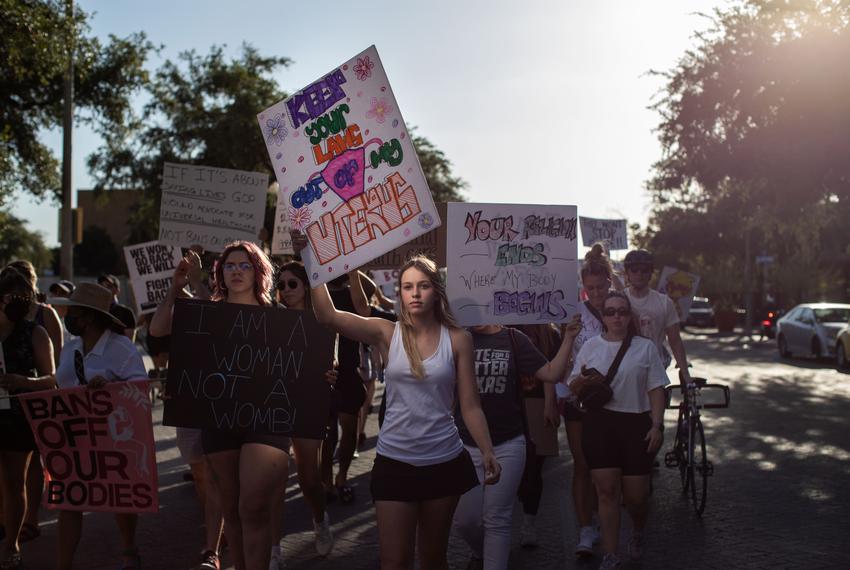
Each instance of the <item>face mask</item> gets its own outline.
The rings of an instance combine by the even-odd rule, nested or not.
[[[76,336],[81,336],[83,331],[79,323],[79,317],[75,315],[67,314],[64,318],[65,327],[71,335]]]
[[[6,304],[4,310],[6,316],[11,322],[16,323],[24,320],[30,309],[30,302],[28,299],[15,297]]]

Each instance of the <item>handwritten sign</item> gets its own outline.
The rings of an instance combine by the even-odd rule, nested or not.
[[[158,304],[164,300],[172,282],[174,271],[182,258],[181,249],[173,246],[161,244],[156,241],[123,247],[136,306],[136,311],[139,315],[154,312]]]
[[[323,440],[328,416],[330,389],[324,373],[332,367],[334,336],[317,322],[312,313],[275,307],[259,307],[208,301],[178,300],[175,306],[167,384],[169,398],[165,404],[163,423],[167,425],[235,431],[283,434]]]
[[[660,274],[657,290],[661,293],[665,294],[672,299],[676,308],[681,322],[685,322],[688,316],[693,299],[696,294],[700,280],[700,276],[671,267],[665,266]]]
[[[220,252],[232,241],[241,240],[256,242],[264,220],[265,196],[268,186],[268,174],[194,165],[184,165],[165,162],[163,173],[159,236],[159,242],[188,248],[197,243],[209,251]]]
[[[6,389],[0,387],[0,410],[7,410],[11,409],[11,405],[9,393]],[[5,359],[2,346],[0,342],[0,375],[6,374]]]
[[[260,113],[258,119],[280,187],[276,213],[278,225],[288,215],[291,228],[304,232],[310,246],[301,254],[312,286],[329,281],[436,228],[441,223],[404,121],[386,76],[376,49],[372,46],[300,91]]]
[[[23,394],[19,397],[37,443],[48,479],[44,500],[45,507],[52,509],[129,513],[154,512],[158,511],[158,490],[156,460],[147,380],[110,383],[97,390],[80,387]]]
[[[506,324],[529,324],[567,321],[575,311],[578,300],[576,206],[542,205],[449,203],[447,215],[447,294],[455,315],[463,326],[497,323]]]
[[[598,242],[607,244],[608,250],[617,250],[628,249],[627,228],[627,220],[623,219],[598,219],[581,216],[580,222],[583,245],[588,248]]]
[[[440,267],[446,267],[446,227],[444,223],[440,226],[376,258],[362,266],[361,270],[388,269],[397,269],[414,255],[425,255],[434,261]],[[446,203],[435,203],[440,220],[446,220]]]

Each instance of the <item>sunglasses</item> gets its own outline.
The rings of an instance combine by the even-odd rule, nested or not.
[[[282,291],[288,288],[291,289],[296,289],[300,284],[300,282],[294,279],[288,279],[290,280],[280,281],[277,285],[277,289]]]
[[[631,315],[631,310],[625,307],[617,308],[610,307],[612,308],[606,308],[602,310],[602,315],[608,317],[612,317],[616,315],[622,317],[626,317]]]
[[[635,273],[652,274],[653,271],[653,267],[648,265],[634,265],[627,268],[629,272]]]
[[[244,262],[236,263],[228,262],[223,264],[223,270],[226,272],[231,272],[236,271],[237,268],[243,272],[247,272],[253,270],[253,265],[249,262]]]

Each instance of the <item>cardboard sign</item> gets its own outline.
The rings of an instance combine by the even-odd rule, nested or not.
[[[397,269],[414,255],[423,254],[434,260],[438,267],[446,267],[446,225],[442,223],[439,227],[376,258],[362,266],[361,270],[388,269]],[[446,203],[435,203],[440,220],[446,220]]]
[[[490,324],[532,324],[567,321],[576,310],[578,300],[577,223],[575,206],[545,205],[449,203],[447,219],[447,293],[455,316],[463,326]]]
[[[334,335],[316,321],[311,312],[219,302],[178,299],[175,306],[167,384],[168,399],[165,404],[163,423],[167,425],[232,431],[283,434],[323,440],[328,416],[330,389],[324,373],[332,367]]]
[[[137,315],[155,312],[158,304],[164,300],[172,281],[175,270],[182,258],[181,249],[154,241],[123,247],[135,301]]]
[[[221,252],[229,242],[243,240],[257,243],[259,232],[263,224],[268,183],[268,174],[194,165],[184,165],[165,162],[163,173],[159,236],[159,242],[188,248],[197,243],[209,251]]]
[[[404,121],[386,76],[376,49],[372,46],[297,93],[260,113],[258,119],[280,187],[276,214],[280,227],[288,214],[290,227],[306,234],[309,246],[302,254],[311,285],[321,284],[358,267],[434,229],[441,223]]]
[[[679,315],[680,322],[684,323],[688,316],[693,299],[696,294],[700,280],[700,276],[671,267],[665,266],[660,274],[657,290],[661,293],[665,294],[672,299]]]
[[[9,392],[5,388],[0,388],[0,410],[7,410],[11,409],[11,405],[10,396]],[[5,362],[4,351],[3,353],[2,343],[0,343],[0,375],[6,374]]]
[[[612,219],[614,220],[589,218],[582,216],[580,219],[581,230],[583,245],[589,247],[598,242],[605,243],[609,250],[617,250],[628,249],[627,226],[627,220],[623,219]]]
[[[147,380],[109,383],[100,389],[79,387],[22,394],[18,396],[31,427],[41,455],[47,482],[43,504],[50,509],[128,513],[154,512],[158,511],[158,489],[156,460]]]

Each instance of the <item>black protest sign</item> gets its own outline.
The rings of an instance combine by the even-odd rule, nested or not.
[[[264,307],[196,300],[177,300],[174,311],[165,408],[163,421],[164,425],[214,429],[227,431],[283,434],[323,440],[328,416],[330,388],[324,374],[332,367],[334,335],[318,323],[312,313],[275,307]]]

